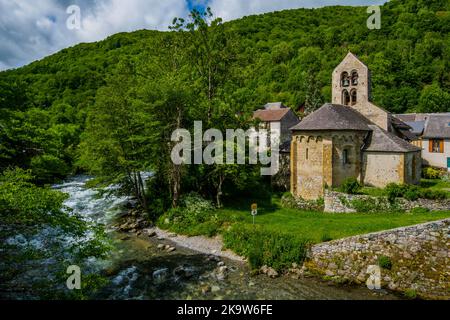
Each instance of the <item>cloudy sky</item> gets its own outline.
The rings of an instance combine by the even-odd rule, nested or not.
[[[227,20],[237,19],[243,16],[286,9],[305,7],[309,8],[331,5],[371,5],[383,3],[387,0],[37,0],[0,0],[0,70],[18,67],[42,58],[69,46],[82,42],[89,42],[101,40],[108,36],[119,32],[132,31],[140,29],[151,29],[166,30],[174,17],[185,17],[193,7],[201,8],[209,5],[215,14]],[[80,9],[80,28],[76,29],[67,27],[68,20],[74,26],[77,11],[70,10],[74,4]]]

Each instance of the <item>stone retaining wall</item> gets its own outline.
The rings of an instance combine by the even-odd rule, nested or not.
[[[375,204],[377,208],[377,211],[389,210],[391,209],[391,205],[386,197],[376,197],[365,195],[353,195],[337,192],[326,190],[324,198],[325,207],[324,211],[331,213],[353,213],[357,211],[351,205],[352,201],[356,200],[369,201]],[[409,201],[399,197],[396,204],[401,210],[410,211],[415,208],[423,208],[428,209],[431,211],[441,211],[450,210],[450,200],[437,200],[419,199],[415,201]]]
[[[381,267],[381,282],[382,288],[387,288],[395,291],[410,292],[424,298],[450,299],[450,219],[445,220],[353,237],[316,245],[312,247],[309,253],[309,257],[304,266],[305,269],[316,274],[325,275],[337,281],[347,281],[360,284],[365,283],[369,276],[367,272],[369,266],[378,265],[380,257],[392,263],[391,269]]]

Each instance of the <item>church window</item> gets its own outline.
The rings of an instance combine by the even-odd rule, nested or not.
[[[342,97],[342,103],[343,105],[347,105],[347,107],[350,103],[350,95],[348,91],[347,90],[343,90]]]
[[[350,84],[349,76],[347,72],[343,72],[341,75],[341,86],[344,87],[348,87]]]
[[[357,102],[357,89],[356,91],[355,89],[351,91],[351,105],[355,105]]]
[[[358,85],[359,76],[357,71],[352,71],[351,78],[352,85],[354,86]]]
[[[349,154],[348,149],[344,149],[343,152],[343,156],[342,161],[344,166],[345,165],[349,164],[349,156],[348,158]]]

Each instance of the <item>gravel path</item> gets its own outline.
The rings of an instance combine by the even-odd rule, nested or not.
[[[229,250],[223,250],[223,244],[222,240],[220,236],[216,236],[215,238],[208,238],[203,236],[199,236],[189,237],[181,235],[177,235],[173,233],[165,231],[155,227],[155,228],[146,229],[148,233],[155,232],[158,238],[163,238],[183,247],[206,254],[210,254],[218,256],[229,259],[234,261],[243,262],[246,260],[242,257]]]

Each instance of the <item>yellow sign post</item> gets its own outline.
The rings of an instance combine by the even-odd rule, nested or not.
[[[255,217],[257,214],[257,204],[255,203],[251,205],[251,212],[253,219],[253,226],[255,223]]]

